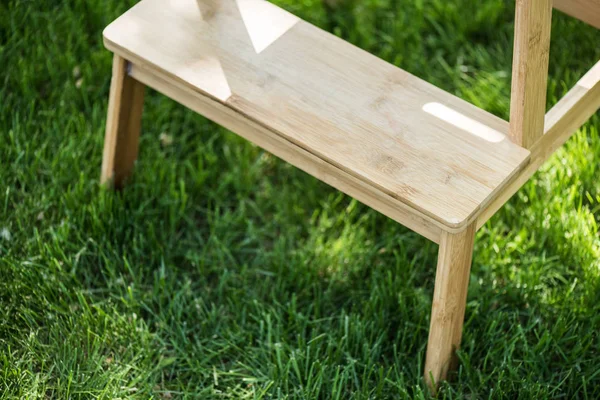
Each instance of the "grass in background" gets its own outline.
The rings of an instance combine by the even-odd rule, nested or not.
[[[134,179],[121,194],[98,187],[111,58],[101,43],[101,30],[134,2],[66,0],[61,2],[10,0],[0,3],[0,359],[0,398],[201,399],[303,398],[308,399],[428,398],[421,376],[427,338],[437,246],[151,90],[145,104],[139,162]],[[454,381],[441,387],[441,399],[501,398],[600,397],[600,240],[597,227],[600,219],[600,120],[596,114],[478,234],[471,277],[460,368]],[[277,0],[278,5],[447,90],[506,119],[509,105],[513,4],[502,0],[373,0],[334,2]],[[600,32],[555,11],[548,104],[553,104],[600,56]]]

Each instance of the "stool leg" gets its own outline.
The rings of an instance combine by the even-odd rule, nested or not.
[[[101,177],[101,183],[121,189],[126,178],[131,175],[137,155],[145,86],[129,76],[127,72],[128,62],[123,58],[115,54],[113,60],[113,67],[107,118]]]
[[[441,237],[436,275],[429,335],[425,366],[425,381],[434,394],[440,381],[446,379],[448,372],[457,366],[456,350],[460,346],[466,303],[475,233],[476,229],[475,224],[471,224],[462,232],[454,234],[444,232]]]

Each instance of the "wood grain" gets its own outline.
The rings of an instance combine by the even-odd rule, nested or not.
[[[463,232],[456,234],[442,233],[439,250],[429,336],[425,366],[425,379],[428,385],[434,392],[440,381],[446,379],[449,371],[455,368],[457,361],[455,352],[460,346],[466,303],[472,257],[473,247],[476,230],[475,224],[471,224]]]
[[[529,152],[507,140],[508,123],[409,74],[307,23],[263,0],[203,1],[200,8],[194,0],[143,0],[107,28],[104,33],[106,47],[136,64],[179,83],[196,94],[222,104],[245,120],[253,122],[378,191],[380,196],[392,197],[420,216],[424,215],[449,231],[459,231],[476,218],[482,207],[493,198],[501,186],[527,163]]]
[[[514,142],[528,149],[543,135],[547,85],[551,22],[552,12],[552,0],[517,0],[516,5],[515,28],[514,40],[510,116],[510,136]]]
[[[383,194],[377,189],[369,185],[338,168],[326,162],[278,135],[261,125],[250,120],[220,103],[194,91],[187,86],[167,76],[162,76],[152,69],[133,65],[130,74],[137,80],[173,99],[185,106],[201,114],[252,142],[269,152],[343,192],[434,242],[439,243],[442,230],[438,223],[425,216],[420,215],[393,197]]]
[[[599,29],[600,29],[600,0],[554,0],[553,6],[557,9],[571,16],[579,19]]]
[[[126,178],[131,175],[138,152],[138,144],[145,87],[127,74],[128,62],[119,55],[114,55],[112,76],[105,136],[101,177],[101,183],[120,188]]]

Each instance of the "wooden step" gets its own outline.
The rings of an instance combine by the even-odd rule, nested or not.
[[[553,7],[571,16],[579,19],[593,26],[598,29],[600,29],[600,0],[553,0]]]
[[[355,179],[372,196],[380,196],[381,201],[397,201],[415,214],[451,231],[460,230],[475,219],[480,211],[529,159],[529,152],[507,140],[508,123],[326,32],[263,0],[143,0],[104,30],[105,46],[131,62],[133,68],[150,85],[174,97],[169,85],[185,91],[188,100],[179,100],[189,106],[189,96],[216,104],[238,121],[230,126],[234,131],[245,123],[260,128],[314,159]],[[318,176],[313,165],[309,168],[300,160],[293,164]]]

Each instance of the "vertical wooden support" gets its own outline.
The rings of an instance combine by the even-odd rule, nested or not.
[[[101,183],[111,185],[117,188],[121,188],[125,180],[131,174],[137,155],[145,86],[129,76],[127,72],[128,62],[123,58],[115,54],[113,60],[113,67],[106,128],[101,177]]]
[[[425,366],[425,382],[435,394],[439,382],[446,379],[449,371],[457,366],[457,361],[455,352],[460,345],[465,311],[476,225],[473,223],[460,233],[453,234],[445,232],[441,236],[436,274],[429,336]]]
[[[510,114],[510,136],[514,142],[528,149],[543,135],[547,85],[552,7],[552,0],[516,0],[515,33],[513,55],[512,80]]]

